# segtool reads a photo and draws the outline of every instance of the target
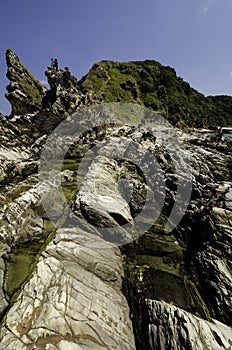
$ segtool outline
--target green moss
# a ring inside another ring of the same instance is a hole
[[[174,262],[171,258],[167,257],[163,257],[146,255],[140,255],[139,258],[140,264],[143,266],[148,266],[154,269],[155,270],[161,270],[166,272],[171,273],[178,275],[179,275],[181,267],[181,266],[180,262]]]
[[[46,220],[45,219],[44,224],[43,234],[39,238],[35,238],[31,241],[28,241],[14,247],[12,249],[6,262],[6,273],[4,279],[4,288],[7,295],[11,303],[15,301],[18,295],[25,284],[29,279],[33,272],[41,254],[43,252],[44,248],[53,238],[55,233],[55,229],[53,225],[50,221]]]
[[[145,349],[149,348],[147,340],[148,329],[144,326],[148,323],[147,316],[148,318],[145,299],[150,299],[164,301],[186,310],[195,315],[203,318],[209,320],[211,319],[209,310],[201,295],[201,293],[191,271],[187,271],[186,266],[186,257],[184,253],[184,248],[180,246],[176,237],[172,234],[165,234],[161,225],[153,228],[136,240],[125,246],[121,247],[124,260],[124,269],[125,277],[123,283],[123,291],[128,301],[130,307],[137,349]]]
[[[34,247],[21,247],[13,250],[10,255],[10,259],[7,265],[7,269],[5,283],[5,289],[8,295],[12,297],[14,293],[18,290],[22,283],[27,279],[28,275],[32,272],[35,259],[35,255],[37,252],[33,249]]]
[[[42,99],[44,94],[45,88],[30,72],[20,61],[17,55],[11,50],[7,48],[6,53],[6,58],[8,69],[7,76],[11,82],[15,82],[17,84],[17,88],[24,94],[25,94],[28,100],[32,105],[34,104],[37,108],[42,106]],[[7,88],[9,92],[15,91],[15,86],[9,85]]]
[[[19,89],[27,96],[29,100],[31,100],[37,105],[42,105],[42,89],[38,82],[35,79],[31,74],[23,76],[17,78],[17,81]]]

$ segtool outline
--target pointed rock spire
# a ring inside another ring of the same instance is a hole
[[[5,96],[10,102],[12,107],[12,111],[11,116],[19,115],[23,115],[29,113],[33,113],[41,109],[43,96],[44,96],[47,89],[39,82],[21,62],[17,55],[11,50],[7,48],[6,53],[7,73],[6,75],[10,82],[6,88],[8,92]]]

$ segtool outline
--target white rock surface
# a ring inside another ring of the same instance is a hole
[[[0,350],[26,350],[31,349],[36,345],[38,349],[81,350],[101,350],[106,349],[131,350],[135,349],[132,327],[129,317],[129,311],[127,302],[121,291],[121,279],[123,274],[121,258],[119,249],[79,229],[60,229],[55,238],[43,253],[32,277],[19,296],[17,301],[10,310],[7,316],[6,323],[2,331],[2,339],[0,343]]]

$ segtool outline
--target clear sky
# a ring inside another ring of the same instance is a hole
[[[232,95],[232,0],[62,0],[13,0],[9,1],[1,1],[0,10],[0,111],[4,114],[10,114],[10,106],[4,96],[8,82],[6,76],[5,50],[10,47],[19,57],[22,62],[40,82],[46,80],[44,72],[49,64],[51,57],[58,57],[61,68],[67,66],[78,80],[85,75],[94,63],[104,59],[123,61],[154,59],[165,65],[175,68],[177,75],[189,82],[191,86],[206,95]]]

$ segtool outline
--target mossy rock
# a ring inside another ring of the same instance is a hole
[[[15,113],[20,112],[20,109],[24,110],[25,108],[29,112],[38,110],[42,108],[42,100],[44,95],[46,91],[46,87],[39,82],[32,74],[20,61],[17,55],[11,50],[7,48],[6,53],[6,61],[8,69],[7,72],[7,77],[10,81],[10,83],[7,87],[7,92],[6,97],[12,104],[14,114]]]

